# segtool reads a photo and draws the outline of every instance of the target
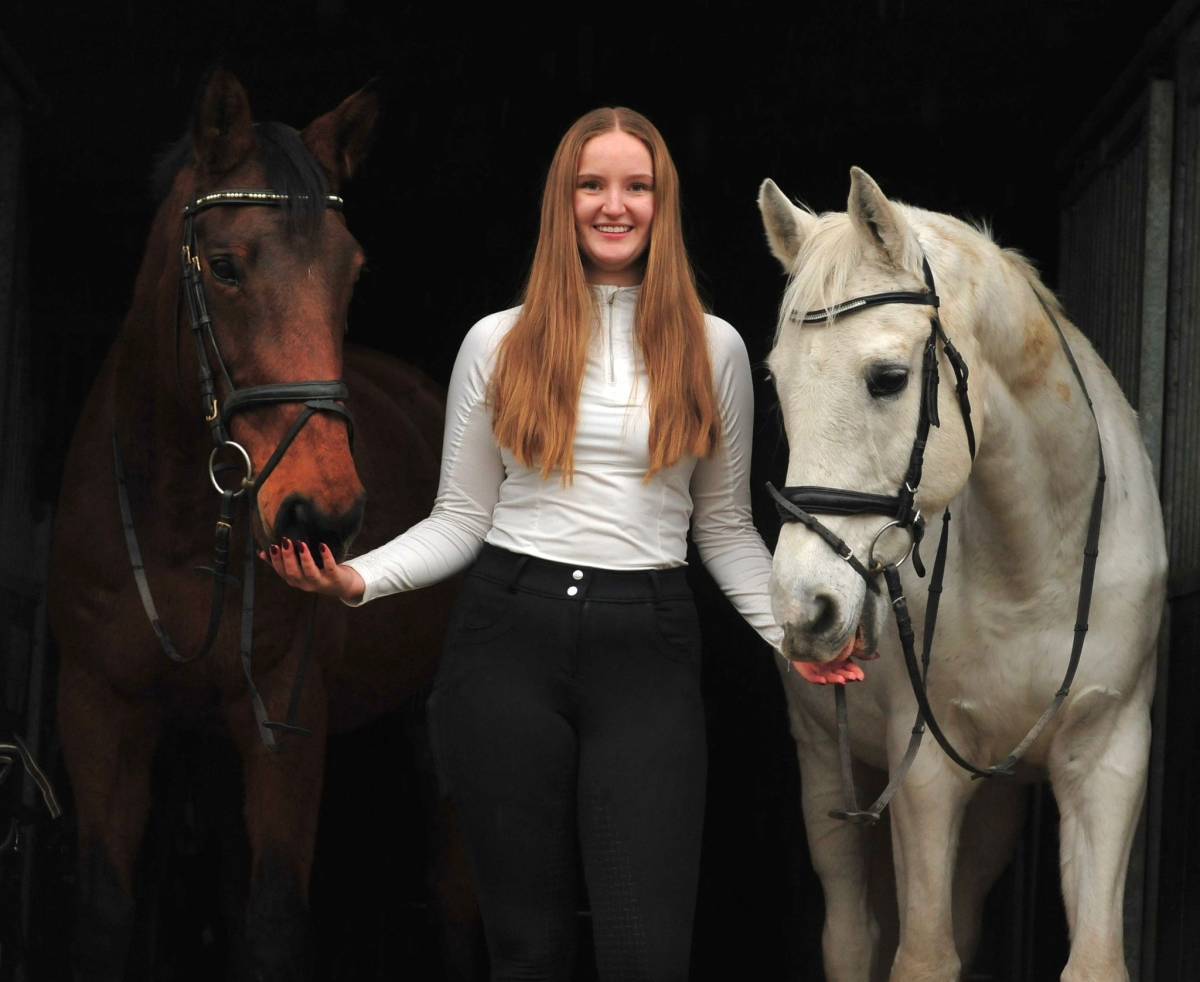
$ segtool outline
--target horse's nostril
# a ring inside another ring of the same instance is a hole
[[[818,636],[826,633],[836,628],[839,620],[837,602],[833,597],[827,594],[816,594],[812,599],[808,629],[808,633],[812,636]]]
[[[339,515],[331,515],[322,511],[308,498],[298,495],[291,495],[280,506],[275,522],[275,536],[277,540],[285,537],[297,542],[304,542],[320,565],[320,544],[326,544],[335,558],[339,558],[348,543],[358,531],[362,518],[362,508],[361,503]]]
[[[280,524],[295,528],[306,528],[310,526],[313,509],[306,499],[295,497],[290,497],[280,510],[280,514],[278,520]]]

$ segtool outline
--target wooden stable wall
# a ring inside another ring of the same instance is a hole
[[[1162,487],[1170,560],[1170,662],[1166,698],[1165,754],[1161,766],[1167,776],[1162,803],[1163,824],[1158,927],[1158,979],[1194,979],[1200,977],[1200,907],[1194,900],[1200,888],[1200,851],[1193,840],[1200,817],[1200,772],[1195,751],[1200,742],[1200,717],[1194,704],[1200,693],[1200,668],[1196,658],[1200,624],[1200,251],[1200,16],[1196,17],[1178,43],[1174,63],[1176,86],[1166,387]]]
[[[1096,345],[1139,414],[1145,444],[1158,474],[1170,559],[1168,609],[1160,642],[1149,783],[1143,819],[1131,858],[1126,901],[1127,950],[1133,979],[1175,981],[1200,978],[1200,914],[1189,900],[1200,886],[1197,853],[1190,841],[1200,804],[1193,750],[1199,737],[1193,701],[1200,692],[1200,672],[1194,658],[1200,619],[1200,350],[1200,192],[1200,19],[1195,2],[1177,5],[1120,82],[1087,123],[1065,157],[1073,166],[1062,201],[1059,291],[1071,315]]]

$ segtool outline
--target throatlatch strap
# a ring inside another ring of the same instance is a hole
[[[1099,552],[1099,541],[1102,523],[1103,501],[1107,477],[1101,434],[1093,403],[1079,367],[1061,328],[1049,307],[1031,283],[1031,288],[1054,327],[1062,348],[1087,404],[1096,429],[1097,451],[1097,476],[1089,518],[1078,591],[1076,618],[1071,655],[1062,683],[1052,702],[1026,736],[996,769],[1009,771],[1036,740],[1060,708],[1068,694],[1079,664],[1088,628],[1095,573]]]
[[[1059,324],[1044,301],[1035,293],[1056,331],[1062,347],[1087,403],[1095,425],[1097,442],[1097,477],[1090,511],[1078,592],[1076,620],[1070,657],[1062,682],[1051,703],[1016,747],[999,763],[984,769],[967,762],[950,744],[934,718],[911,651],[912,633],[897,571],[891,566],[884,573],[892,599],[910,678],[918,704],[931,731],[948,756],[976,778],[1011,775],[1017,763],[1034,743],[1064,703],[1080,662],[1087,631],[1101,528],[1106,474],[1101,435],[1093,404],[1081,373]]]

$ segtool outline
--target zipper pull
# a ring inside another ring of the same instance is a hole
[[[612,321],[615,302],[617,294],[617,288],[614,288],[608,299],[609,314],[608,333],[608,381],[610,384],[615,382],[615,362],[613,348],[613,338]]]

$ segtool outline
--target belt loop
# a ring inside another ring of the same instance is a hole
[[[650,569],[648,573],[654,597],[654,602],[656,606],[660,604],[662,599],[661,580],[658,569]]]
[[[516,594],[518,587],[518,581],[524,568],[531,556],[524,554],[519,556],[514,564],[507,586],[508,591]]]

